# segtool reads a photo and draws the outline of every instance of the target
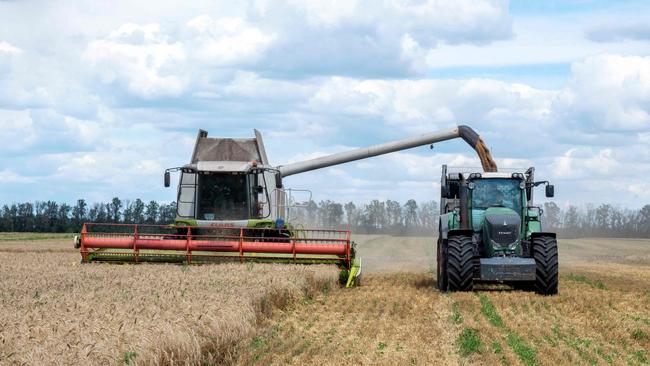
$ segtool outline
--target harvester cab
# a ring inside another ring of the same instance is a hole
[[[170,172],[180,172],[177,194],[177,217],[174,223],[178,226],[213,226],[250,228],[269,227],[283,227],[284,212],[279,212],[278,207],[285,207],[276,200],[284,194],[276,182],[279,178],[279,172],[276,168],[269,166],[261,135],[255,130],[256,138],[250,139],[209,138],[206,131],[200,130],[198,134],[190,163],[180,167],[166,169],[164,177],[164,185],[170,187]]]
[[[555,188],[546,181],[534,181],[534,167],[522,173],[449,171],[446,165],[442,167],[440,220],[438,244],[437,287],[443,291],[471,291],[475,283],[506,283],[518,288],[535,290],[542,294],[557,294],[558,270],[557,243],[555,233],[543,232],[540,218],[542,210],[533,203],[534,187],[546,184],[546,197],[553,197]]]
[[[84,224],[76,246],[80,248],[82,262],[101,261],[136,262],[154,261],[165,262],[198,263],[228,260],[297,263],[335,263],[342,269],[342,281],[349,287],[358,282],[361,266],[348,230],[306,229],[289,221],[292,206],[291,189],[284,189],[283,178],[292,175],[411,148],[459,138],[468,143],[478,154],[485,172],[493,172],[497,169],[489,151],[477,133],[468,126],[456,127],[414,137],[346,151],[308,160],[277,166],[270,165],[260,133],[255,129],[255,137],[247,139],[211,138],[206,131],[199,130],[190,162],[183,166],[167,169],[164,174],[164,186],[171,186],[171,172],[179,172],[177,195],[177,215],[173,225],[159,226],[136,224]]]

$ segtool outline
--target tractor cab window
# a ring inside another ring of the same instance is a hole
[[[199,177],[199,191],[198,198],[199,202],[197,219],[202,220],[245,220],[249,218],[249,189],[246,174],[201,174]]]
[[[519,211],[521,210],[521,194],[520,181],[515,179],[499,178],[489,178],[485,179],[479,179],[473,180],[474,187],[472,190],[472,207],[476,209],[486,209],[490,207],[504,207]]]

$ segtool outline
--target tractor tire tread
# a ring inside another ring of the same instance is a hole
[[[471,237],[459,235],[457,236],[450,236],[448,240],[447,253],[447,279],[449,291],[472,291],[473,287],[473,275],[474,271],[473,260],[473,245]]]
[[[544,295],[553,295],[558,293],[558,268],[559,270],[558,258],[557,239],[551,236],[542,236],[532,239],[532,252],[536,265],[536,274],[535,289],[537,293]]]

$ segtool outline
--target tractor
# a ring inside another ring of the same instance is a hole
[[[556,234],[543,230],[541,221],[542,209],[533,203],[534,188],[544,184],[546,197],[554,197],[554,186],[547,181],[535,181],[532,167],[523,172],[479,172],[466,169],[452,169],[442,165],[439,232],[437,244],[437,288],[441,291],[472,291],[475,284],[490,283],[508,284],[517,289],[532,290],[544,295],[553,295],[558,293],[558,252]]]

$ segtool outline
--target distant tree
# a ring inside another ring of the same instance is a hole
[[[131,224],[134,222],[133,217],[133,205],[130,200],[125,200],[124,203],[124,209],[122,214],[122,218],[124,223]]]
[[[404,207],[405,213],[405,224],[407,228],[413,228],[417,227],[418,223],[418,217],[417,212],[418,206],[416,201],[410,198],[406,203]]]
[[[59,207],[57,215],[55,232],[64,232],[68,231],[68,232],[72,231],[70,223],[69,214],[72,209],[67,203],[62,203]]]
[[[324,201],[321,201],[319,205],[321,224],[322,227],[337,227],[341,225],[343,217],[343,209],[341,204],[328,200]]]
[[[90,222],[98,222],[99,212],[99,204],[95,203],[94,203],[92,207],[90,209],[88,214],[88,218]]]
[[[378,200],[372,200],[365,208],[366,215],[368,218],[368,223],[370,224],[370,228],[382,230],[386,227],[387,217],[385,203]]]
[[[169,224],[173,223],[176,217],[176,202],[173,202],[169,204],[162,204],[160,207],[159,212],[160,214],[158,222],[160,224]]]
[[[438,228],[438,205],[436,201],[430,201],[423,203],[418,211],[418,214],[420,222],[420,227],[422,228],[424,233],[432,232]]]
[[[22,232],[35,230],[35,221],[33,204],[28,202],[18,204],[17,208],[16,227],[16,231],[20,231]]]
[[[87,217],[87,202],[83,199],[78,199],[76,205],[72,209],[72,216],[71,221],[72,227],[72,231],[76,232],[81,230],[81,226]]]
[[[650,205],[647,205],[643,206],[639,213],[638,218],[638,226],[640,230],[639,230],[641,235],[645,237],[649,237],[650,235]]]
[[[59,212],[59,206],[57,202],[53,201],[46,201],[43,213],[47,221],[47,225],[44,231],[51,232],[57,232],[57,223]]]
[[[159,213],[158,211],[159,205],[157,202],[152,200],[147,204],[145,214],[145,222],[149,224],[155,224],[157,221]]]
[[[400,230],[403,225],[402,209],[400,203],[396,201],[391,200],[387,200],[385,204],[387,217],[386,221],[388,226],[389,226],[394,230]]]
[[[121,210],[123,205],[121,200],[117,197],[114,197],[111,202],[107,204],[108,208],[108,221],[112,222],[117,223],[121,221]]]
[[[359,216],[358,211],[356,206],[353,202],[349,202],[344,205],[344,208],[346,216],[346,220],[348,224],[351,229],[353,228],[356,229],[359,225]]]
[[[544,209],[543,220],[542,222],[544,226],[543,230],[557,230],[560,226],[560,220],[561,216],[560,213],[561,209],[553,202],[545,202],[544,205]]]
[[[4,204],[0,213],[0,229],[4,232],[10,232],[14,231],[14,229],[9,206],[5,204],[5,206]]]
[[[145,222],[144,211],[145,211],[145,207],[144,202],[140,199],[139,198],[134,201],[133,206],[133,223],[139,224]]]

